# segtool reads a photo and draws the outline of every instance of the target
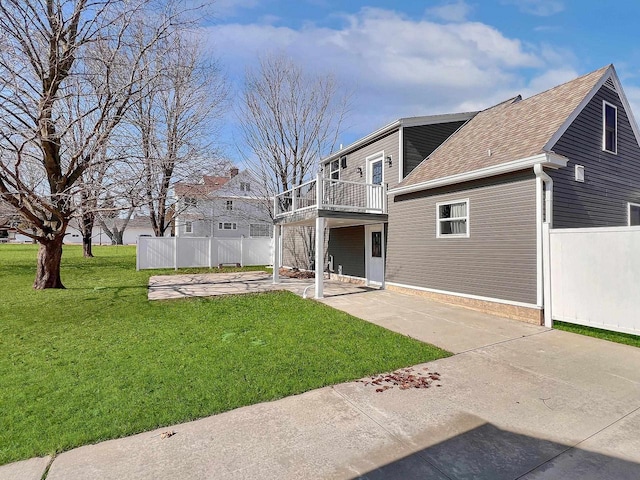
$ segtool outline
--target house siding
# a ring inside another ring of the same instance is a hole
[[[513,174],[437,189],[397,196],[389,204],[389,215],[386,278],[387,282],[457,293],[531,304],[535,304],[537,299],[536,262],[536,186],[534,172],[518,172]],[[469,238],[436,238],[436,203],[469,198]]]
[[[436,124],[403,128],[403,176],[407,176],[410,172],[438,147],[450,136],[466,122],[463,121]]]
[[[634,135],[627,115],[618,94],[607,87],[603,86],[583,110],[553,147],[553,151],[569,158],[568,167],[549,172],[554,181],[554,216],[553,223],[555,228],[622,226],[627,225],[627,202],[640,202],[640,149]],[[618,117],[618,155],[602,151],[602,109],[603,99],[617,107]],[[576,164],[583,165],[585,169],[585,183],[575,181],[574,173]]]
[[[365,230],[364,226],[354,226],[352,227],[336,228],[329,230],[328,253],[334,257],[334,273],[339,273],[339,265],[342,265],[342,274],[351,276],[365,278]]]
[[[392,156],[392,167],[383,162],[383,182],[388,184],[389,188],[392,188],[399,183],[398,179],[400,163],[399,160],[399,133],[397,129],[382,137],[353,151],[346,154],[347,160],[347,167],[340,170],[340,179],[353,182],[366,183],[366,157],[370,156],[383,151],[385,156]],[[363,173],[362,178],[357,171],[358,166],[362,168]],[[325,177],[329,176],[329,171],[325,163]]]

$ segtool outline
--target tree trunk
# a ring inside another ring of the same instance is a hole
[[[116,229],[113,230],[113,234],[112,243],[115,245],[123,245],[123,231],[120,231]]]
[[[39,290],[53,288],[64,289],[60,276],[60,270],[62,254],[62,248],[64,235],[60,235],[51,240],[41,240],[37,260],[37,269],[36,276],[33,288]]]
[[[92,238],[91,234],[89,235],[83,235],[83,256],[86,258],[90,258],[94,257],[92,253]]]

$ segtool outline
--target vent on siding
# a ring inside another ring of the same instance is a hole
[[[611,77],[609,78],[608,78],[604,84],[607,87],[615,92],[616,92],[616,90],[615,86]]]
[[[575,165],[575,181],[580,182],[584,182],[584,166],[582,165]]]

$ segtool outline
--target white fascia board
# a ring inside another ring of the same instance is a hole
[[[427,181],[416,184],[398,188],[390,189],[387,195],[398,195],[450,185],[503,174],[530,168],[537,164],[556,169],[567,165],[568,158],[551,152],[549,152],[497,165],[459,174]]]
[[[446,114],[426,116],[402,118],[386,125],[364,137],[320,160],[320,164],[324,164],[341,156],[349,153],[381,136],[401,127],[406,127],[417,126],[468,120],[479,112],[463,112],[465,113]]]

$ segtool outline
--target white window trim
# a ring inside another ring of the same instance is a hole
[[[640,204],[632,202],[627,202],[627,225],[630,226],[631,226],[631,206],[640,208]]]
[[[193,233],[193,222],[191,221],[186,221],[185,224],[185,233]]]
[[[336,159],[331,160],[333,161],[328,162],[328,168],[329,172],[328,179],[333,180],[340,180],[341,175],[340,170],[341,172],[341,160],[342,156],[341,156]],[[337,161],[337,169],[333,170],[332,164]],[[337,178],[333,179],[332,175],[337,172]]]
[[[618,139],[618,110],[616,106],[610,103],[603,99],[602,118],[602,150],[612,154],[617,155]],[[615,137],[615,151],[609,150],[606,147],[606,106],[609,106],[613,108],[615,113],[615,127],[614,131]]]
[[[372,182],[372,175],[373,173],[371,165],[375,162],[379,160],[382,162],[382,178],[381,185],[385,184],[385,154],[384,150],[371,155],[367,156],[365,160],[366,164],[366,183],[371,184]]]
[[[237,223],[235,222],[219,222],[218,225],[218,229],[221,230],[228,230],[226,231],[233,230],[237,230]],[[226,224],[230,224],[231,228],[224,228],[225,223]]]
[[[228,211],[232,211],[233,209],[233,200],[226,200],[225,203],[225,210]]]
[[[469,198],[465,199],[461,199],[439,202],[436,203],[436,238],[470,238],[470,203]],[[457,203],[466,203],[466,209],[467,213],[465,217],[455,217],[446,219],[442,219],[442,221],[466,220],[466,234],[441,234],[440,205],[449,205]]]

